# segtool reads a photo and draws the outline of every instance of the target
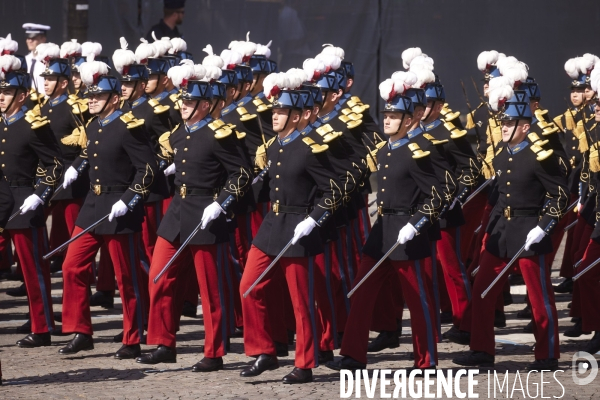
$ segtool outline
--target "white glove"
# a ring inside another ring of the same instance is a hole
[[[538,243],[546,236],[546,234],[543,229],[538,226],[534,228],[528,233],[525,245],[525,251],[529,251],[531,245]]]
[[[108,218],[109,222],[112,222],[113,219],[116,218],[120,217],[126,214],[129,210],[126,204],[121,200],[117,201],[112,207],[111,212]]]
[[[175,163],[172,163],[163,171],[165,176],[167,176],[175,174],[176,170],[176,166]]]
[[[310,234],[311,232],[317,225],[316,221],[310,217],[308,217],[297,225],[294,231],[294,236],[292,240],[293,245],[297,243],[301,238]]]
[[[25,199],[23,204],[20,208],[20,214],[24,214],[29,211],[35,210],[38,206],[43,204],[44,203],[42,199],[38,196],[35,194],[31,195]]]
[[[217,218],[220,214],[225,212],[221,206],[215,201],[205,208],[202,217],[201,221],[202,225],[201,224],[201,229],[205,229],[208,224],[209,223]]]
[[[400,230],[398,237],[398,241],[400,244],[404,244],[410,240],[413,239],[417,232],[417,231],[412,224],[408,223]]]
[[[75,168],[71,166],[66,170],[64,174],[63,185],[63,189],[65,189],[75,181],[78,177],[78,172]]]
[[[455,207],[457,203],[461,204],[462,207],[462,203],[457,199],[459,198],[455,198],[449,208],[449,210],[451,210]]]

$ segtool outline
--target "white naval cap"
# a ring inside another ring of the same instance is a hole
[[[26,23],[22,25],[22,27],[25,31],[27,37],[33,37],[40,34],[44,34],[51,29],[51,27],[47,25],[38,24],[34,23]]]

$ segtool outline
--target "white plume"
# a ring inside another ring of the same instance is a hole
[[[490,80],[489,83],[489,90],[493,90],[500,87],[505,86],[512,86],[514,82],[511,78],[503,76],[498,76],[500,77],[495,77]]]
[[[485,51],[481,52],[477,58],[477,63],[479,71],[484,71],[491,66],[497,65],[498,60],[507,57],[502,53],[500,53],[494,50],[489,51]]]
[[[242,63],[242,54],[234,50],[226,49],[221,52],[220,57],[222,58],[227,69],[233,69],[234,66]]]
[[[171,38],[170,40],[172,47],[168,50],[169,54],[174,54],[183,51],[187,51],[187,44],[185,40],[181,38]]]
[[[264,78],[263,85],[263,91],[267,98],[271,98],[273,96],[277,96],[280,92],[282,90],[289,87],[290,83],[289,78],[286,73],[271,73]]]
[[[90,55],[92,55],[97,56],[101,54],[102,50],[102,46],[100,43],[94,42],[84,42],[81,46],[82,48],[81,55],[86,58]]]
[[[265,45],[257,44],[257,48],[254,54],[257,55],[263,55],[268,59],[270,58],[271,54],[270,45],[271,47],[272,41],[272,40]]]
[[[167,75],[175,87],[179,88],[183,86],[187,85],[187,81],[191,79],[195,73],[193,63],[192,65],[188,64],[182,64],[182,65],[171,67],[168,71]]]
[[[20,60],[16,57],[12,55],[2,55],[0,58],[0,80],[5,80],[5,74],[11,71],[15,71],[21,69],[21,64]]]
[[[345,55],[345,51],[340,47],[336,47],[331,44],[323,44],[323,48],[321,52],[323,54],[328,54],[333,55],[340,58],[342,60],[344,59]]]
[[[82,53],[82,45],[77,42],[77,39],[72,39],[69,41],[65,42],[61,45],[60,52],[60,57],[63,58],[71,57]]]
[[[509,78],[514,86],[518,82],[525,82],[528,76],[528,70],[524,66],[516,63],[513,67],[506,69],[506,67],[502,73],[502,76]]]
[[[410,68],[410,64],[414,58],[423,54],[420,48],[419,47],[415,47],[413,48],[409,48],[403,51],[401,56],[403,61],[403,66],[406,70]]]
[[[135,51],[136,63],[145,63],[144,61],[151,57],[154,57],[155,53],[155,48],[152,44],[148,43],[146,39],[142,38],[140,39],[141,43],[138,46]]]
[[[583,63],[578,56],[570,59],[565,63],[564,68],[569,77],[573,79],[577,79],[580,73],[585,74],[587,73],[587,69],[588,63],[584,61]]]
[[[6,37],[7,38],[0,39],[0,54],[5,51],[9,52],[12,54],[18,51],[18,42],[17,42],[13,40],[12,39],[10,32]]]
[[[421,55],[417,56],[410,62],[409,69],[410,70],[421,68],[428,69],[426,70],[433,71],[434,69],[434,60],[426,55]]]
[[[411,63],[410,72],[414,73],[417,77],[417,81],[414,83],[413,88],[424,88],[426,84],[431,83],[435,81],[435,74],[430,70],[426,68],[413,68]]]
[[[397,82],[396,87],[396,92],[402,94],[408,89],[414,87],[417,82],[418,78],[414,72],[410,71],[397,71],[392,74],[391,79]],[[398,85],[401,83],[402,87]]]
[[[230,43],[230,49],[241,53],[245,61],[255,53],[257,49],[256,43],[249,41],[249,36],[250,32],[248,30],[246,37],[247,41],[234,41]]]
[[[512,84],[506,84],[506,79],[499,81],[495,81],[506,77],[497,77],[491,79],[490,82],[489,96],[488,97],[490,106],[494,111],[498,111],[503,106],[504,102],[512,97],[514,93]]]
[[[79,66],[79,70],[81,77],[82,82],[87,86],[91,86],[95,84],[98,76],[108,74],[109,68],[105,63],[98,61],[94,61],[95,54],[90,54],[86,61]]]
[[[119,74],[123,74],[124,67],[136,63],[136,58],[134,52],[128,49],[128,44],[124,37],[121,37],[120,40],[121,48],[116,50],[113,54],[112,58],[113,62],[115,68]]]
[[[395,87],[394,80],[390,78],[389,78],[379,84],[379,89],[380,95],[384,101],[388,102],[396,96],[397,92],[395,91]]]
[[[152,44],[155,50],[153,58],[161,57],[167,54],[168,52],[172,47],[171,41],[167,38],[165,37],[160,40],[156,40]]]
[[[222,69],[216,66],[204,66],[205,70],[205,75],[203,80],[207,81],[208,82],[215,80],[217,80],[221,77],[222,73]]]
[[[60,57],[60,48],[57,44],[51,43],[40,43],[36,48],[36,60],[42,62],[47,63],[51,59]]]
[[[306,73],[308,80],[315,82],[325,73],[327,68],[322,60],[311,58],[309,58],[304,61],[303,65],[303,69]]]
[[[592,89],[594,92],[598,92],[599,85],[600,81],[600,68],[594,68],[591,73],[590,76],[590,81]]]
[[[325,65],[326,69],[326,73],[333,70],[337,70],[341,65],[341,60],[339,57],[332,54],[327,54],[321,53],[315,57],[315,59],[321,61]]]
[[[288,81],[288,88],[294,90],[294,89],[298,89],[306,80],[306,78],[305,80],[306,74],[303,70],[299,69],[290,69],[285,73],[287,77]]]
[[[582,73],[587,74],[593,70],[594,68],[595,63],[595,59],[591,57],[587,57],[583,56],[583,57],[577,57],[579,68],[582,72]]]
[[[214,54],[213,51],[212,46],[209,44],[202,50],[208,54],[202,61],[202,65],[207,66],[213,66],[217,67],[220,69],[224,68],[225,63],[223,59],[219,56]]]

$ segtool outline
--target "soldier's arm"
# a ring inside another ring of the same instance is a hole
[[[46,124],[35,129],[32,129],[30,138],[29,145],[36,154],[45,173],[39,177],[37,186],[34,193],[38,196],[45,202],[51,197],[55,186],[61,178],[63,171],[63,159],[58,145],[49,124]]]
[[[567,185],[567,181],[561,170],[556,157],[549,151],[543,151],[538,156],[538,161],[535,166],[535,174],[546,190],[547,201],[543,209],[543,214],[538,224],[547,234],[551,234],[557,224],[559,219],[562,218],[569,204],[569,191]]]
[[[122,137],[122,147],[128,155],[136,171],[134,178],[129,188],[123,195],[121,199],[131,210],[148,195],[150,186],[152,184],[157,166],[150,143],[144,131],[138,127],[134,127],[125,132]]]
[[[236,137],[234,132],[227,136],[219,139],[215,139],[213,145],[213,150],[216,157],[227,172],[227,179],[225,185],[215,200],[225,211],[235,202],[241,199],[247,191],[251,189],[252,175],[252,169],[244,153],[239,141]]]
[[[430,158],[427,154],[418,150],[413,152],[413,162],[410,163],[410,174],[425,198],[417,207],[417,211],[409,221],[415,228],[418,232],[422,232],[437,220],[444,206],[443,193]]]
[[[323,194],[317,201],[313,210],[309,216],[320,226],[330,219],[334,212],[342,203],[343,190],[339,187],[338,177],[327,155],[327,148],[319,146],[309,145],[311,149],[306,158],[306,169],[313,179],[317,187],[317,191]]]

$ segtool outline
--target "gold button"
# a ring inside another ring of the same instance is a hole
[[[94,169],[97,170],[98,168],[98,166],[95,166]]]
[[[507,182],[508,187],[510,184],[510,182]]]
[[[53,110],[51,109],[49,109],[49,113],[52,113]]]
[[[380,190],[383,192],[385,192],[385,189],[383,188]]]
[[[388,151],[387,156],[391,156],[391,153],[389,152]]]
[[[97,145],[99,142],[97,141],[93,142]]]
[[[510,197],[510,193],[509,195],[507,192],[506,197]]]
[[[512,158],[508,158],[510,159],[507,161],[511,162],[512,160]]]
[[[5,164],[0,165],[4,168],[5,166]]]
[[[186,161],[187,160],[182,160],[182,163],[185,163]]]
[[[277,175],[276,174],[276,178],[279,178],[281,176]]]
[[[92,156],[97,157],[97,154],[96,153]]]
[[[577,148],[574,146],[573,145],[572,150],[575,150]]]
[[[388,165],[385,165],[385,168],[388,168]]]
[[[182,175],[185,175],[185,172],[182,172]]]
[[[184,152],[185,150],[187,153],[188,149],[189,148],[184,148]]]
[[[2,139],[2,143],[5,143],[7,141],[4,139]],[[7,130],[6,127],[5,130]]]
[[[100,134],[102,131],[101,127],[98,131]]]
[[[507,170],[507,173],[511,173],[511,171],[509,170]]]
[[[7,131],[9,129],[6,127],[5,126],[4,131]],[[3,139],[3,141],[4,141],[4,140]]]
[[[572,140],[575,141],[577,139],[574,137],[572,137]]]
[[[274,189],[277,191],[280,189],[276,188]]]
[[[4,155],[5,154],[3,150],[2,152],[0,152],[1,155]]]
[[[382,206],[384,204],[382,200],[381,203]]]
[[[186,135],[186,139],[190,139],[190,138],[189,134],[187,137]]]
[[[383,180],[386,180],[388,178],[384,177],[383,176]]]
[[[282,164],[280,163],[279,161],[277,164],[278,166]]]
[[[279,149],[279,152],[282,153],[283,151],[283,149]]]
[[[98,179],[96,179],[96,182],[100,182],[100,180]]]

